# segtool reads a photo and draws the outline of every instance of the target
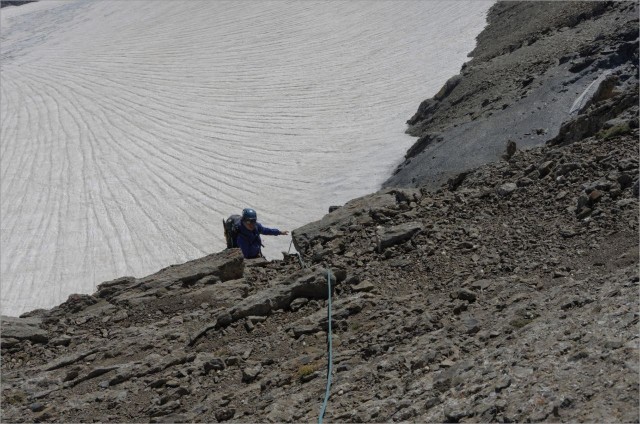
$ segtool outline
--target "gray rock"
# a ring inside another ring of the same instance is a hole
[[[538,166],[538,168],[539,178],[543,178],[551,173],[552,170],[554,165],[554,161],[546,161],[542,163]]]
[[[534,182],[532,179],[528,178],[525,177],[525,178],[518,179],[517,183],[515,184],[519,187],[526,187],[531,185],[535,183]]]
[[[589,194],[589,202],[592,206],[593,205],[598,202],[602,199],[603,193],[599,190],[594,190],[590,193]]]
[[[383,249],[403,242],[409,239],[418,232],[422,230],[423,226],[420,222],[410,222],[379,230],[378,234],[380,242],[380,248]]]
[[[304,269],[292,275],[274,286],[248,297],[238,304],[228,310],[234,322],[251,315],[258,315],[267,316],[272,310],[281,309],[288,309],[292,301],[297,298],[318,299],[324,299],[328,297],[328,287],[327,276],[332,280],[332,290],[337,276],[323,268],[317,267],[309,270]]]
[[[623,190],[631,186],[634,182],[634,180],[632,176],[626,173],[622,173],[617,179],[618,183],[620,184],[620,188]]]
[[[469,316],[464,318],[463,321],[466,331],[467,334],[475,334],[480,331],[480,324],[478,320],[473,317]]]
[[[584,208],[588,206],[590,202],[590,200],[588,196],[583,194],[578,197],[577,202],[576,209],[576,213],[578,213]]]
[[[62,336],[54,338],[55,339],[50,340],[49,344],[53,346],[69,346],[70,343],[72,339],[70,336],[66,335],[62,335]]]
[[[457,294],[456,298],[463,300],[465,300],[471,303],[475,302],[477,295],[476,293],[470,290],[466,289],[460,289]]]
[[[496,190],[497,194],[503,197],[507,197],[514,193],[517,189],[518,188],[517,184],[513,183],[506,183],[502,185]]]
[[[622,209],[624,209],[633,205],[638,202],[634,199],[621,199],[623,200],[619,200],[616,202],[616,206]]]
[[[562,176],[566,175],[575,170],[580,168],[582,164],[575,162],[570,162],[568,163],[560,164],[555,170],[555,175],[558,176]]]
[[[507,375],[502,375],[496,382],[493,387],[493,391],[499,392],[509,387],[512,383],[511,378]]]
[[[376,288],[375,285],[368,280],[365,280],[360,283],[356,285],[352,288],[354,292],[370,292],[372,291]]]
[[[64,367],[80,361],[86,357],[97,352],[101,350],[100,348],[96,348],[86,351],[76,352],[72,354],[61,357],[45,365],[43,368],[48,371]]]
[[[203,359],[203,365],[204,373],[207,374],[212,371],[220,371],[224,369],[225,369],[225,365],[224,361],[220,358],[214,357],[208,357],[208,355],[204,361]]]
[[[164,404],[158,405],[154,405],[147,410],[147,413],[152,417],[157,417],[167,415],[172,412],[179,408],[180,408],[181,404],[179,400],[173,400]],[[172,422],[175,417],[171,418]]]
[[[124,320],[128,318],[128,314],[126,310],[120,310],[112,317],[112,321],[115,322],[119,322]]]
[[[244,270],[244,259],[239,249],[230,249],[210,255],[178,265],[173,265],[158,272],[138,280],[140,285],[161,281],[173,281],[188,285],[206,277],[217,276],[222,281],[238,279],[242,277]]]
[[[318,324],[309,323],[305,321],[292,327],[293,337],[298,338],[303,335],[314,334],[323,330]]]
[[[29,405],[29,409],[33,412],[39,412],[44,410],[46,405],[40,402],[36,402]]]
[[[474,289],[481,290],[485,290],[489,288],[492,284],[492,280],[482,279],[481,280],[477,280],[471,283],[471,287]]]
[[[638,169],[639,163],[637,159],[623,159],[618,162],[618,167],[620,171],[633,171]]]
[[[294,299],[289,306],[292,311],[294,312],[298,310],[309,302],[309,299],[305,298],[297,298],[299,299]]]
[[[247,367],[242,370],[242,381],[246,383],[250,383],[256,380],[262,370],[262,365],[259,364],[251,367]]]
[[[218,410],[214,413],[215,417],[218,422],[222,422],[230,420],[235,416],[235,412],[236,412],[234,408],[225,408]]]
[[[10,338],[18,340],[28,340],[34,343],[47,343],[49,340],[49,336],[47,332],[40,327],[42,320],[38,318],[21,318],[5,316],[0,316],[1,324],[2,338]]]
[[[467,404],[463,402],[453,401],[449,401],[444,407],[444,412],[445,422],[458,422],[465,417],[469,416],[474,412]]]
[[[316,371],[313,372],[309,374],[306,374],[300,377],[301,382],[305,383],[310,381],[320,376],[320,373]]]
[[[418,412],[416,408],[412,406],[411,406],[400,409],[392,416],[392,421],[405,421],[409,420],[414,417],[418,414]]]

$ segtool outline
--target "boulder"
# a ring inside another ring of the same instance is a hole
[[[188,287],[202,280],[203,284],[210,284],[212,278],[223,282],[242,278],[245,264],[243,255],[239,249],[229,249],[182,264],[175,265],[165,268],[154,274],[132,281],[128,279],[104,283],[99,286],[98,296],[104,297],[114,304],[125,302],[135,306],[152,300],[163,295],[167,288],[178,286]]]
[[[422,230],[423,226],[421,222],[410,222],[397,225],[387,228],[383,228],[378,231],[379,243],[379,248],[382,249],[401,243],[411,238],[415,234]]]
[[[289,308],[293,300],[300,298],[313,299],[326,299],[328,296],[328,287],[327,276],[331,279],[333,289],[336,282],[336,275],[332,272],[320,267],[316,267],[311,269],[304,269],[293,274],[277,284],[273,287],[263,290],[246,298],[235,306],[226,310],[232,316],[232,321],[236,321],[249,316],[265,316],[270,314],[274,310]]]
[[[175,265],[165,268],[156,273],[140,279],[141,283],[157,281],[177,281],[185,284],[189,284],[209,276],[217,276],[222,281],[237,279],[243,277],[244,265],[244,257],[239,249],[228,249],[221,252],[212,254],[183,264]]]
[[[501,196],[502,197],[507,197],[517,190],[518,186],[514,183],[506,183],[502,185],[497,189],[497,194]]]

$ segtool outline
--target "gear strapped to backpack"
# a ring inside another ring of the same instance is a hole
[[[235,248],[239,247],[237,243],[237,238],[239,231],[239,227],[241,224],[242,217],[239,215],[231,215],[225,220],[223,220],[224,233],[227,245],[227,248]]]

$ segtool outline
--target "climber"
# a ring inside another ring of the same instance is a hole
[[[245,258],[249,259],[263,257],[261,250],[263,245],[260,236],[261,234],[268,235],[288,235],[289,231],[281,231],[278,229],[265,227],[257,221],[257,214],[255,210],[250,208],[245,208],[242,212],[242,216],[233,215],[226,220],[225,225],[225,235],[228,247],[239,247]]]

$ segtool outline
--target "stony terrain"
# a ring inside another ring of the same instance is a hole
[[[459,74],[451,78],[433,98],[423,101],[414,116],[409,119],[407,132],[419,138],[393,176],[388,179],[384,186],[426,186],[434,190],[456,174],[499,159],[508,140],[516,142],[521,149],[542,145],[557,134],[563,122],[573,118],[583,108],[597,86],[608,77],[617,77],[617,85],[632,87],[638,84],[638,2],[574,2],[500,2],[493,6],[488,15],[488,25],[478,38],[478,44],[470,54],[473,58],[463,66]]]
[[[125,277],[101,284],[93,295],[74,295],[57,307],[2,320],[2,422],[310,422],[318,419],[327,383],[328,287],[332,288],[332,383],[325,418],[326,422],[578,422],[639,422],[639,396],[638,219],[638,87],[619,79],[603,78],[579,110],[559,127],[544,146],[525,149],[516,142],[503,145],[499,160],[456,174],[440,187],[388,188],[332,209],[323,219],[294,230],[293,241],[302,258],[286,253],[280,261],[245,260],[235,248],[165,269],[144,278]]]
[[[124,278],[102,284],[94,295],[75,295],[58,307],[2,322],[2,401],[4,422],[59,421],[67,422],[310,421],[317,419],[326,381],[327,272],[333,287],[333,383],[326,417],[327,421],[372,422],[545,421],[637,422],[638,418],[638,148],[638,128],[625,135],[591,137],[565,145],[515,152],[510,159],[481,167],[434,193],[419,189],[389,189],[355,200],[295,232],[295,241],[307,260],[304,269],[293,255],[276,262],[246,261],[234,249],[166,269],[144,279]]]

